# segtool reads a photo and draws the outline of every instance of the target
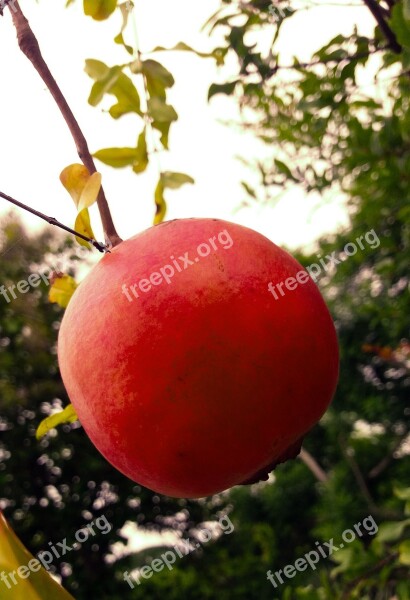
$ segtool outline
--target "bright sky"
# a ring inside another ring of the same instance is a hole
[[[292,246],[307,245],[324,232],[331,231],[346,220],[342,196],[324,201],[294,189],[268,207],[254,206],[238,210],[245,196],[239,181],[253,178],[235,157],[253,159],[275,150],[265,148],[251,136],[221,123],[238,115],[235,101],[218,95],[208,104],[207,91],[213,81],[225,81],[236,72],[232,61],[223,72],[218,72],[212,60],[204,60],[190,54],[178,52],[154,56],[170,69],[177,81],[169,97],[179,114],[179,121],[173,127],[170,153],[161,154],[161,163],[164,169],[186,172],[195,178],[196,184],[168,194],[168,219],[197,216],[217,217],[238,222],[260,231],[277,243]],[[59,181],[59,173],[66,165],[79,161],[71,137],[61,116],[40,78],[18,48],[9,14],[0,20],[1,90],[0,144],[1,148],[0,190],[73,227],[76,209]],[[136,114],[114,121],[99,108],[92,108],[86,103],[92,82],[83,71],[85,58],[97,58],[111,65],[128,61],[128,55],[111,41],[121,27],[119,15],[112,16],[107,22],[97,23],[81,14],[81,0],[68,9],[64,8],[65,0],[42,0],[38,3],[23,0],[21,4],[40,42],[43,54],[85,133],[92,151],[105,147],[134,145],[141,125]],[[217,41],[200,32],[201,26],[220,5],[219,0],[196,2],[189,0],[136,0],[137,23],[142,51],[147,51],[158,45],[170,47],[181,40],[201,50],[211,50]],[[281,60],[286,64],[295,54],[304,61],[323,43],[338,33],[350,33],[355,22],[363,33],[370,34],[374,25],[368,10],[360,5],[325,7],[321,5],[292,18],[281,34]],[[129,170],[116,170],[97,163],[120,236],[126,238],[150,226],[153,218],[153,192],[157,177],[157,167],[154,160],[147,174],[137,176]],[[96,237],[102,238],[98,215],[93,206],[92,220]],[[20,212],[32,229],[41,226],[41,221]],[[0,199],[0,213],[10,207]]]

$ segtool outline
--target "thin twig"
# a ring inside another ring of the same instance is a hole
[[[375,503],[371,495],[364,477],[357,462],[351,454],[352,448],[348,446],[346,441],[341,435],[339,438],[339,443],[342,453],[346,459],[350,467],[355,478],[359,488],[369,507],[373,512],[377,512],[378,508]]]
[[[388,454],[377,464],[369,471],[368,476],[369,479],[373,479],[378,477],[390,464],[393,461],[394,455],[400,448],[409,435],[407,430],[406,433],[396,440]]]
[[[21,208],[27,211],[44,220],[51,225],[56,226],[90,243],[97,249],[101,252],[109,252],[108,246],[105,245],[74,230],[63,224],[53,217],[50,217],[20,202],[0,191],[0,197]]]
[[[371,567],[371,568],[364,573],[357,577],[346,585],[345,589],[341,597],[341,600],[346,600],[351,597],[351,594],[360,582],[365,580],[371,575],[381,570],[385,566],[394,560],[399,556],[399,552],[393,552],[393,553],[384,558]]]
[[[306,450],[302,447],[298,457],[309,469],[315,476],[317,480],[325,484],[329,479],[327,474],[321,467],[317,462],[315,458]]]
[[[17,34],[18,43],[21,50],[31,62],[43,80],[54,99],[63,116],[75,142],[78,154],[83,163],[91,174],[97,171],[85,138],[66,100],[42,56],[38,42],[26,18],[22,12],[17,0],[13,4],[13,8],[9,7]],[[97,202],[107,243],[112,247],[116,246],[122,241],[115,228],[107,201],[102,186],[98,196]]]
[[[314,61],[308,62],[304,62],[286,65],[275,65],[270,72],[270,76],[274,75],[278,70],[306,69],[307,68],[323,64],[324,65],[331,63],[338,64],[346,61],[349,62],[357,59],[366,58],[378,52],[388,49],[388,46],[381,46],[367,52],[362,52],[345,56],[340,58],[336,58],[332,57],[325,59],[319,59]]]

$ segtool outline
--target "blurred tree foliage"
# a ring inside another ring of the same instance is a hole
[[[56,432],[38,442],[35,437],[36,427],[45,415],[68,402],[58,371],[56,348],[57,331],[63,311],[56,304],[50,304],[47,297],[48,287],[43,283],[24,294],[16,293],[16,300],[6,291],[10,302],[0,295],[0,506],[19,537],[33,554],[49,549],[49,542],[56,544],[66,538],[69,546],[75,541],[74,534],[88,523],[104,515],[113,528],[107,535],[100,533],[55,562],[56,572],[63,577],[63,585],[79,600],[89,598],[120,598],[128,587],[121,575],[133,562],[125,555],[115,563],[106,561],[112,543],[128,541],[119,533],[125,523],[132,522],[151,531],[176,531],[186,536],[192,528],[204,519],[215,519],[223,505],[212,501],[199,503],[160,497],[136,485],[111,467],[92,445],[78,423],[63,426]],[[11,217],[2,219],[0,261],[0,285],[7,287],[27,279],[32,272],[44,273],[61,264],[70,265],[68,272],[75,273],[78,261],[71,239],[61,244],[48,233],[29,238],[20,223]]]
[[[226,45],[219,50],[236,56],[239,71],[232,81],[211,85],[209,96],[222,93],[235,97],[241,110],[243,127],[252,131],[272,149],[272,157],[253,165],[261,175],[261,185],[255,190],[244,180],[244,187],[252,202],[268,201],[283,189],[297,185],[328,198],[329,194],[344,194],[351,219],[348,229],[319,240],[316,253],[309,256],[300,253],[299,260],[306,266],[342,252],[345,246],[373,230],[381,244],[367,244],[354,255],[323,272],[318,282],[333,314],[339,334],[341,353],[340,385],[331,408],[313,432],[307,436],[304,447],[319,469],[306,468],[313,461],[293,461],[275,470],[275,483],[231,491],[237,532],[213,548],[219,565],[217,577],[211,578],[201,569],[208,586],[217,581],[218,596],[225,598],[409,598],[410,479],[409,398],[410,376],[409,311],[410,211],[410,26],[408,2],[365,2],[379,22],[371,39],[353,29],[350,36],[339,35],[317,51],[309,64],[282,65],[275,47],[281,27],[305,7],[289,2],[272,3],[266,0],[235,1],[223,0],[221,10],[208,23],[209,28],[225,32]],[[282,568],[315,547],[315,541],[340,540],[343,532],[368,515],[372,515],[380,527],[376,538],[366,535],[321,562],[318,569],[303,571],[276,591],[266,579],[266,571]],[[374,75],[375,85],[361,85],[364,67]],[[210,591],[189,597],[213,597]]]
[[[280,13],[269,0],[225,1],[208,26],[226,32],[226,45],[214,51],[214,57],[237,56],[238,74],[232,81],[212,85],[209,97],[222,92],[235,97],[242,111],[244,128],[250,129],[272,149],[272,157],[255,165],[261,176],[261,185],[254,189],[244,180],[244,187],[253,203],[269,200],[279,191],[293,185],[301,186],[309,193],[344,194],[351,219],[348,229],[319,240],[316,253],[297,257],[307,266],[335,253],[373,229],[381,244],[364,244],[364,248],[321,275],[318,281],[336,322],[341,346],[341,379],[332,407],[305,440],[303,458],[278,467],[271,482],[242,487],[203,502],[186,502],[160,497],[127,481],[99,456],[77,425],[68,425],[41,442],[35,442],[34,430],[43,413],[68,400],[59,380],[55,352],[56,334],[62,311],[47,303],[45,286],[8,304],[0,296],[0,401],[1,405],[0,498],[11,524],[33,553],[46,548],[48,541],[69,538],[86,520],[105,514],[114,527],[111,533],[55,562],[66,586],[76,598],[223,599],[365,599],[410,598],[409,568],[410,560],[409,349],[410,169],[410,31],[408,2],[365,0],[379,23],[370,39],[353,30],[350,36],[339,35],[318,51],[309,64],[282,65],[275,47],[280,28],[302,8],[284,0]],[[105,561],[112,543],[122,540],[119,531],[127,520],[157,531],[177,524],[180,535],[195,537],[195,525],[216,517],[227,506],[236,531],[208,544],[132,589],[122,580],[122,572],[148,564],[164,550],[157,548],[121,558],[115,563]],[[4,226],[0,284],[26,278],[33,264],[43,265],[56,250],[54,239],[47,234],[28,241],[19,224],[11,221]],[[332,538],[340,546],[342,533],[371,514],[379,529],[375,536],[368,533],[319,562],[316,569],[304,570],[275,589],[267,579],[267,572],[282,569]],[[373,73],[378,86],[364,84],[363,67]],[[268,46],[262,45],[268,32],[271,36]]]

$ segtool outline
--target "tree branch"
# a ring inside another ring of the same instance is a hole
[[[79,157],[90,173],[96,172],[96,168],[85,138],[66,100],[42,56],[38,42],[27,20],[21,10],[18,1],[14,1],[12,6],[9,7],[17,34],[18,43],[21,50],[31,62],[43,80],[54,99],[63,116],[75,142]],[[103,188],[101,186],[97,202],[102,222],[107,243],[112,247],[116,246],[122,241],[115,228]]]
[[[367,52],[362,52],[345,56],[341,58],[334,58],[320,59],[313,61],[309,62],[297,63],[290,65],[276,65],[270,70],[269,76],[273,75],[279,70],[285,69],[289,70],[296,69],[305,69],[314,66],[323,64],[324,65],[331,63],[338,64],[346,61],[348,62],[352,60],[364,58],[381,51],[386,50],[389,46],[381,46]]]
[[[376,0],[363,0],[364,4],[367,6],[377,22],[381,31],[382,31],[389,43],[389,46],[395,53],[400,54],[402,49],[397,40],[394,33],[386,22],[384,18],[384,11],[381,7]]]
[[[63,224],[53,217],[50,217],[20,202],[0,191],[0,197],[21,208],[27,211],[44,220],[48,223],[52,225],[56,226],[90,243],[101,252],[110,252],[107,246],[72,229]]]
[[[345,457],[350,467],[355,478],[359,488],[369,507],[374,513],[378,512],[378,508],[375,503],[371,495],[364,477],[361,471],[359,466],[354,458],[351,453],[352,449],[348,446],[346,441],[341,437],[339,439],[339,443],[342,453]]]
[[[315,476],[317,480],[325,484],[329,479],[327,474],[321,467],[310,453],[302,447],[300,453],[298,457],[309,469]]]
[[[395,441],[388,455],[387,455],[377,464],[370,470],[368,474],[368,478],[371,479],[377,478],[391,463],[394,457],[395,452],[399,450],[402,445],[409,435],[407,430],[406,433]]]
[[[346,585],[345,589],[341,597],[341,600],[348,600],[348,598],[351,598],[351,594],[360,582],[365,580],[371,575],[377,572],[394,560],[399,556],[399,552],[394,552],[389,555],[378,562],[369,569],[364,573],[360,575]]]

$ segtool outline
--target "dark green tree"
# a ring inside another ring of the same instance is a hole
[[[54,561],[52,570],[62,577],[64,586],[79,600],[87,598],[121,598],[128,588],[121,575],[133,564],[133,558],[119,555],[116,562],[107,561],[107,556],[112,554],[111,546],[117,542],[128,542],[119,532],[128,521],[151,531],[176,531],[185,536],[201,521],[214,518],[223,505],[171,499],[159,496],[133,483],[109,465],[93,446],[77,423],[63,425],[57,433],[37,441],[35,435],[38,424],[51,411],[67,404],[68,400],[59,375],[56,352],[57,333],[63,310],[48,300],[49,287],[44,284],[14,298],[6,289],[34,273],[47,273],[55,266],[65,264],[74,276],[79,263],[71,238],[66,241],[47,232],[30,238],[21,224],[13,218],[4,216],[1,231],[0,283],[5,286],[8,301],[0,295],[0,506],[16,533],[33,554],[50,549],[49,542],[56,544],[66,538],[70,548],[75,540],[75,533],[86,524],[104,516],[112,527],[111,532],[103,534],[96,529],[97,535],[60,559]]]

